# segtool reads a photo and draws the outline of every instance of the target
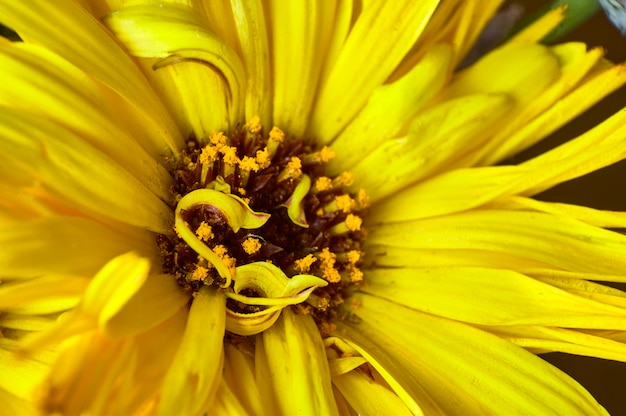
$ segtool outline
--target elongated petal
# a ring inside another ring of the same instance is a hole
[[[71,130],[102,151],[122,166],[163,200],[169,199],[168,190],[172,182],[168,172],[141,147],[137,140],[116,123],[98,84],[81,71],[50,51],[32,44],[22,43],[12,43],[0,49],[0,59],[4,76],[12,78],[12,82],[3,83],[0,87],[0,104],[26,110]]]
[[[365,188],[373,203],[386,196],[426,177],[455,159],[461,154],[481,144],[485,137],[483,133],[496,125],[513,105],[508,95],[492,95],[472,95],[450,100],[419,115],[412,123],[411,129],[407,137],[388,141],[379,146],[352,169],[355,179],[352,189]]]
[[[196,415],[203,411],[217,391],[221,378],[223,358],[223,338],[225,330],[225,298],[222,293],[204,286],[198,293],[193,301],[184,335],[173,362],[163,384],[163,395],[159,404],[158,414],[165,416],[176,414]]]
[[[568,329],[537,326],[495,326],[482,328],[485,330],[525,348],[546,352],[552,352],[556,351],[571,354],[588,356],[618,361],[626,362],[626,344],[590,334]]]
[[[36,0],[28,3],[8,1],[0,1],[0,12],[5,22],[10,21],[10,26],[31,42],[39,44],[58,54],[102,82],[130,103],[139,116],[136,122],[142,125],[144,133],[143,144],[154,157],[161,154],[176,153],[182,146],[182,139],[154,93],[137,67],[118,44],[90,14],[74,1],[66,0],[51,2],[43,0]]]
[[[353,167],[357,162],[383,142],[394,137],[408,122],[439,90],[448,76],[452,51],[448,45],[440,45],[431,50],[409,73],[393,83],[383,85],[374,90],[368,102],[351,123],[339,135],[331,144],[338,157],[332,160],[328,166],[328,174],[338,174]]]
[[[439,2],[435,0],[403,3],[399,2],[373,1],[364,3],[360,16],[352,28],[328,78],[321,90],[313,111],[309,132],[323,143],[331,141],[335,136],[356,114],[363,106],[374,89],[386,80],[413,45],[420,35]]]
[[[0,114],[0,133],[4,139],[0,142],[1,159],[6,169],[0,174],[1,178],[25,187],[41,185],[60,198],[72,201],[77,207],[95,215],[146,228],[153,231],[168,232],[171,212],[168,206],[134,177],[113,160],[68,130],[44,120],[18,110],[3,108]]]
[[[364,416],[371,415],[391,414],[401,416],[408,416],[412,414],[406,406],[398,397],[395,393],[373,380],[362,372],[356,371],[336,377],[333,377],[333,384],[335,385],[350,404],[359,414]]]
[[[201,25],[197,16],[189,8],[169,5],[125,7],[107,16],[106,23],[133,55],[146,58],[163,58],[153,65],[154,70],[181,62],[190,62],[206,65],[217,72],[226,82],[228,102],[229,120],[233,126],[240,120],[245,86],[245,73],[241,60],[232,50],[208,30]],[[189,113],[197,117],[205,104],[201,101],[206,99],[206,91],[200,82],[202,75],[191,71],[194,76],[191,87],[196,86],[196,90],[186,88],[180,98],[186,101],[185,105],[193,109]],[[219,126],[201,126],[202,121],[198,118],[191,123],[203,137],[207,137],[206,130]],[[183,77],[189,74],[186,70],[171,74]],[[218,102],[215,106],[224,106],[224,102]]]
[[[591,226],[575,220],[542,213],[496,210],[478,210],[441,217],[409,222],[384,225],[372,229],[367,244],[381,244],[393,247],[406,247],[435,250],[486,250],[498,253],[504,253],[550,264],[557,267],[572,271],[596,273],[621,274],[626,267],[626,237],[620,234]]]
[[[361,321],[357,323],[340,324],[337,331],[355,346],[370,362],[375,368],[386,367],[395,361],[393,378],[402,385],[409,386],[417,384],[423,386],[445,412],[451,415],[472,415],[499,414],[505,407],[508,414],[551,414],[584,415],[607,415],[606,411],[577,383],[559,370],[539,358],[512,344],[480,330],[460,323],[410,310],[382,299],[366,295],[357,295],[356,299],[360,302],[360,307],[352,311]]]
[[[29,278],[49,274],[68,274],[81,276],[92,276],[110,259],[125,252],[136,251],[146,255],[152,254],[154,244],[149,234],[133,236],[121,234],[99,223],[81,218],[63,217],[62,216],[40,218],[25,222],[16,223],[0,228],[0,266],[2,277],[19,278]],[[31,259],[37,259],[36,263]]]
[[[368,285],[362,290],[372,295],[376,295],[417,310],[465,322],[488,325],[538,325],[564,327],[598,329],[626,329],[626,309],[576,294],[509,270],[480,268],[458,268],[373,269],[367,273]],[[472,302],[466,302],[467,295],[472,292]]]
[[[272,49],[273,97],[273,123],[288,130],[297,137],[304,133],[315,94],[324,53],[327,46],[321,40],[328,41],[325,31],[332,29],[326,25],[324,13],[325,8],[324,3],[334,4],[334,1],[321,2],[308,0],[272,0],[268,6],[272,22],[271,29]]]
[[[262,397],[271,403],[275,414],[286,415],[338,415],[330,382],[330,375],[323,344],[316,325],[310,316],[296,314],[289,309],[285,309],[276,323],[269,329],[257,336],[256,353],[257,382],[261,390]]]

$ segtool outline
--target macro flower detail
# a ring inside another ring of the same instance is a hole
[[[0,21],[17,32],[23,41],[0,40],[0,166],[0,266],[0,414],[186,415],[513,414],[603,415],[608,413],[580,384],[536,354],[556,351],[626,362],[626,293],[600,282],[626,283],[626,236],[613,230],[626,228],[626,214],[536,199],[538,193],[626,158],[626,109],[583,134],[534,158],[514,164],[510,158],[546,137],[626,82],[624,67],[603,59],[603,51],[576,42],[547,46],[538,42],[564,19],[564,8],[553,10],[465,68],[462,61],[501,2],[427,1],[151,1],[73,0],[20,2],[0,0]]]

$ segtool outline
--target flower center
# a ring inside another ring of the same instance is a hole
[[[365,233],[361,228],[363,210],[367,205],[367,198],[363,190],[354,195],[345,191],[354,181],[348,172],[330,179],[324,175],[325,163],[336,155],[329,147],[316,148],[300,139],[289,137],[275,127],[266,134],[256,116],[244,127],[228,136],[220,132],[212,135],[205,146],[192,138],[171,173],[174,179],[175,225],[172,235],[157,235],[157,242],[161,251],[164,272],[172,274],[183,289],[193,294],[205,285],[219,286],[227,296],[227,331],[239,335],[250,335],[263,331],[274,323],[283,307],[293,307],[300,313],[312,314],[323,334],[332,330],[332,321],[338,317],[336,309],[345,299],[350,287],[361,283],[363,275],[359,268],[362,256],[361,243]]]

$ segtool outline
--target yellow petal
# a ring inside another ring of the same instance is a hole
[[[146,228],[153,231],[168,232],[171,212],[168,206],[134,177],[113,160],[71,132],[59,126],[16,109],[3,108],[0,114],[0,133],[4,137],[0,144],[0,159],[4,164],[4,169],[0,176],[12,183],[26,187],[40,184],[60,198],[70,201],[78,208],[105,218],[112,218],[122,222]]]
[[[63,217],[38,218],[30,221],[17,223],[0,228],[0,265],[2,277],[27,278],[51,274],[67,274],[81,276],[92,276],[111,258],[129,251],[137,251],[145,255],[152,254],[154,245],[152,237],[147,233],[134,236],[121,234],[96,222],[81,218]]]
[[[354,371],[340,376],[333,377],[333,383],[359,415],[375,415],[390,414],[400,416],[409,416],[413,414],[399,398],[397,395],[384,386],[372,379],[362,372],[358,371]]]
[[[619,307],[610,302],[561,289],[546,283],[509,270],[498,269],[459,267],[448,268],[420,268],[376,269],[368,271],[367,276],[368,285],[361,290],[370,294],[375,295],[420,311],[470,323],[488,325],[536,325],[577,328],[602,329],[626,329],[626,306]],[[472,292],[472,301],[468,303],[466,295]]]
[[[5,21],[11,21],[10,26],[30,42],[40,44],[63,57],[113,90],[130,103],[134,111],[138,113],[137,123],[141,123],[143,144],[153,157],[164,154],[178,153],[183,143],[171,120],[138,68],[113,38],[108,34],[97,20],[75,2],[66,0],[51,2],[43,0],[35,0],[28,3],[8,1],[0,1],[0,13]],[[57,30],[61,26],[65,30]]]
[[[338,415],[332,391],[328,366],[323,344],[316,325],[310,316],[297,314],[286,308],[276,323],[267,330],[257,336],[256,353],[257,382],[263,398],[268,401],[269,409],[274,409],[271,414],[284,415]]]
[[[367,254],[366,261],[376,266],[388,267],[484,267],[507,269],[520,271],[530,268],[544,269],[548,270],[550,266],[546,263],[519,255],[512,254],[505,252],[495,252],[488,249],[469,249],[465,248],[459,249],[431,250],[427,248],[419,249],[403,247],[396,247],[388,245],[367,243],[364,248]]]
[[[561,352],[618,361],[626,362],[626,344],[601,337],[569,329],[537,326],[494,326],[492,327],[484,327],[483,329],[527,349],[539,350],[543,352]]]
[[[12,415],[35,416],[39,415],[40,413],[32,401],[21,399],[1,388],[0,389],[0,414]]]
[[[546,202],[524,197],[516,196],[494,201],[490,206],[500,209],[532,210],[572,218],[597,227],[608,228],[626,228],[626,212],[616,211],[599,210],[587,207],[576,205],[561,203]]]
[[[407,137],[386,141],[363,159],[352,169],[355,179],[352,189],[365,188],[372,202],[376,202],[386,196],[426,177],[455,159],[461,154],[479,145],[487,138],[484,133],[501,121],[513,103],[506,95],[471,95],[447,101],[419,115],[413,121]]]
[[[148,330],[168,319],[189,302],[189,296],[184,294],[176,282],[174,277],[170,275],[160,274],[156,275],[149,275],[144,283],[120,309],[105,324],[104,331],[113,338],[126,338]]]
[[[383,368],[393,369],[392,378],[405,387],[420,387],[427,391],[446,414],[455,415],[471,415],[500,414],[505,407],[508,414],[528,414],[607,415],[606,411],[575,381],[559,370],[532,354],[491,334],[460,323],[410,310],[379,298],[366,295],[355,295],[361,306],[351,312],[361,319],[359,323],[339,323],[337,332],[357,348],[380,373]]]
[[[558,58],[561,68],[561,76],[557,79],[535,100],[527,105],[520,114],[500,130],[488,145],[478,151],[477,163],[481,165],[492,165],[534,144],[585,111],[601,99],[621,86],[626,82],[626,74],[622,65],[609,66],[597,64],[605,52],[599,48],[586,51],[586,45],[579,43],[568,43],[550,48]]]
[[[270,37],[272,42],[273,96],[273,123],[288,131],[297,137],[301,136],[305,131],[318,80],[325,44],[320,44],[320,37],[330,29],[323,13],[325,9],[323,2],[295,0],[274,0],[269,2],[268,7],[270,14],[272,32]],[[335,3],[329,1],[325,3]]]
[[[620,234],[591,226],[571,219],[542,213],[498,210],[479,210],[422,220],[378,226],[370,229],[368,244],[377,244],[396,247],[437,250],[485,250],[497,253],[504,253],[545,263],[570,271],[612,274],[619,275],[626,269],[626,237]]]
[[[449,75],[452,52],[450,47],[444,44],[433,48],[415,66],[411,71],[395,82],[380,86],[374,90],[366,105],[349,125],[339,135],[331,144],[338,157],[330,161],[327,173],[331,175],[340,173],[351,168],[364,156],[368,154],[383,142],[394,137],[408,122],[439,90]]]
[[[322,143],[328,143],[346,126],[363,106],[376,87],[383,84],[419,37],[439,2],[435,0],[414,2],[398,2],[372,1],[364,3],[361,12],[353,26],[334,65],[325,84],[321,86],[320,94],[313,110],[309,133]]]
[[[151,157],[135,139],[114,122],[98,84],[81,71],[58,56],[43,48],[28,43],[12,43],[0,49],[0,60],[4,76],[13,80],[0,85],[0,104],[22,109],[52,121],[73,131],[121,165],[163,200],[170,199],[169,191],[172,181],[168,172]]]
[[[547,12],[515,35],[509,42],[538,42],[542,39],[558,26],[567,16],[567,6],[564,4]]]
[[[264,400],[262,400],[255,378],[255,371],[253,357],[250,351],[241,351],[236,347],[230,344],[226,344],[225,347],[226,356],[224,368],[224,384],[228,384],[231,390],[237,397],[241,404],[250,415],[264,415]]]
[[[232,11],[236,22],[235,27],[237,31],[242,50],[243,57],[246,67],[247,79],[245,120],[251,120],[255,115],[260,117],[262,125],[270,128],[271,103],[270,82],[271,78],[270,67],[270,58],[266,25],[263,7],[263,3],[259,0],[231,0]]]
[[[163,58],[154,64],[153,69],[157,70],[168,65],[175,65],[180,62],[191,62],[211,66],[226,81],[229,101],[229,120],[233,126],[242,119],[243,96],[245,81],[245,72],[241,61],[235,52],[200,24],[197,14],[187,7],[178,7],[172,4],[127,7],[117,10],[108,16],[105,21],[107,25],[127,48],[132,55],[145,58]],[[205,91],[201,88],[195,91],[185,90],[191,93],[189,97],[181,96],[187,106],[194,108],[199,111],[202,107],[201,99],[206,100]],[[194,85],[201,86],[198,78],[194,78]],[[176,75],[185,76],[187,71]],[[218,105],[223,106],[221,101]]]
[[[14,352],[0,348],[0,385],[0,390],[14,396],[19,399],[29,401],[33,400],[38,387],[45,377],[50,367],[32,359],[26,359],[18,358]]]
[[[206,409],[217,390],[221,379],[224,352],[223,347],[223,339],[225,331],[225,298],[222,293],[204,286],[198,293],[193,301],[184,335],[173,362],[164,380],[161,400],[159,404],[158,414],[165,416],[178,414],[191,415],[199,414]]]
[[[559,62],[555,54],[546,46],[530,43],[508,43],[484,56],[480,61],[457,73],[448,87],[438,96],[438,100],[448,100],[452,98],[470,94],[489,93],[505,93],[509,96],[521,107],[532,101],[551,84],[560,74]]]

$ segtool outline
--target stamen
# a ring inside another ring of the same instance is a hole
[[[295,179],[299,178],[302,173],[302,165],[301,160],[297,157],[292,157],[283,170],[278,176],[277,181],[282,182],[288,179]]]
[[[205,242],[209,240],[214,238],[214,234],[212,231],[212,227],[205,222],[204,221],[200,223],[200,224],[196,231],[196,235],[200,238],[201,241]]]
[[[310,165],[317,164],[326,163],[335,157],[336,157],[336,153],[331,149],[327,146],[324,146],[320,151],[312,153],[307,154],[303,157],[302,162],[305,165]]]
[[[360,230],[362,223],[362,219],[354,214],[349,214],[344,221],[331,227],[329,231],[331,235],[339,235],[351,232]]]
[[[258,252],[262,246],[262,243],[257,239],[252,237],[248,237],[242,244],[243,249],[248,255],[252,255]]]
[[[284,132],[280,129],[278,127],[274,126],[269,134],[269,139],[267,147],[271,158],[273,158],[279,145],[284,141],[285,136]]]

